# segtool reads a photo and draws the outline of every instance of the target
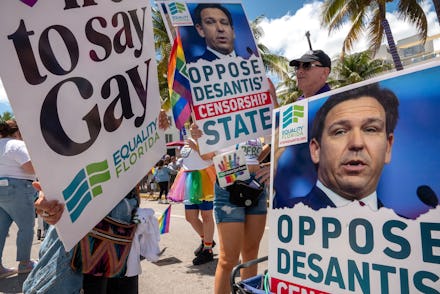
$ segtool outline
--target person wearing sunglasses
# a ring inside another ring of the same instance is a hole
[[[329,86],[326,82],[331,70],[331,61],[328,55],[321,50],[312,50],[307,52],[302,56],[300,58],[291,60],[289,64],[294,67],[296,73],[298,88],[302,91],[302,95],[297,99],[300,100],[331,90]]]
[[[289,64],[294,67],[296,74],[298,87],[303,93],[297,100],[307,99],[311,97],[331,90],[329,85],[326,82],[331,70],[331,61],[328,55],[320,49],[307,52],[299,58],[291,60]],[[302,149],[296,149],[295,146],[289,146],[275,150],[276,165],[274,181],[273,179],[274,190],[277,191],[276,198],[281,200],[274,201],[274,207],[277,207],[277,203],[281,203],[285,200],[291,198],[291,192],[295,186],[295,180],[314,170],[303,170],[307,168],[313,169],[313,166],[303,168],[300,173],[298,169],[292,167],[292,162],[298,162],[298,159],[309,152],[305,143]]]

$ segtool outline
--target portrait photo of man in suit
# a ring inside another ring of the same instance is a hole
[[[384,165],[390,163],[394,138],[394,132],[399,116],[399,102],[395,94],[387,89],[381,88],[375,83],[330,96],[318,111],[314,119],[309,142],[310,157],[317,171],[317,181],[309,193],[303,197],[289,198],[274,198],[274,207],[292,207],[296,204],[301,202],[315,210],[326,207],[341,207],[355,200],[360,201],[362,205],[368,205],[371,209],[376,210],[383,206],[377,195],[376,191]]]
[[[194,63],[202,60],[210,62],[225,58],[229,58],[233,59],[239,57],[247,60],[253,56],[259,57],[259,53],[249,23],[242,5],[239,3],[188,3],[188,9],[191,15],[193,26],[180,26],[178,29],[181,37],[187,63]]]
[[[206,45],[206,49],[204,53],[195,59],[203,59],[209,61],[225,57],[235,57],[234,44],[235,35],[231,13],[226,8],[219,4],[198,4],[194,11],[194,19],[195,27],[199,36],[205,39]]]

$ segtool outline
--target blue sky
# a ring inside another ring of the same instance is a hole
[[[320,14],[321,6],[323,1],[305,0],[242,0],[243,6],[249,20],[253,20],[260,15],[264,15],[265,19],[260,23],[265,33],[261,41],[264,44],[274,53],[284,56],[289,59],[298,57],[308,50],[308,43],[305,36],[306,30],[310,32],[313,49],[323,49],[331,58],[336,57],[340,53],[343,41],[348,31],[348,25],[343,26],[340,30],[329,35],[328,31],[320,26]],[[406,22],[398,18],[397,14],[393,11],[395,6],[391,3],[388,7],[387,19],[390,23],[394,38],[397,41],[411,36],[416,33],[413,26]],[[440,28],[432,4],[432,0],[428,0],[421,3],[428,19],[428,36],[440,34]],[[0,82],[0,113],[11,110],[10,106],[3,88]],[[367,45],[365,37],[355,44],[353,52],[358,52],[366,49]],[[440,50],[440,44],[434,44],[435,49]]]
[[[309,4],[317,1],[309,0],[242,0],[243,5],[249,19],[252,20],[261,15],[264,15],[269,18],[279,18],[289,13],[293,14],[305,4]],[[395,6],[394,2],[387,5],[392,10]]]
[[[252,20],[261,15],[264,15],[269,18],[279,18],[289,13],[293,13],[301,7],[302,7],[304,3],[310,3],[314,1],[307,0],[309,1],[287,0],[243,0],[242,3],[245,10],[249,19]]]

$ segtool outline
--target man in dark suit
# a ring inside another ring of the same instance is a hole
[[[376,190],[384,165],[391,161],[391,153],[394,140],[394,131],[398,118],[398,100],[394,93],[387,89],[381,89],[376,83],[333,95],[329,98],[318,111],[314,119],[309,146],[310,156],[317,169],[318,180],[316,184],[306,196],[294,198],[274,198],[274,207],[291,207],[300,202],[316,210],[325,207],[342,207],[355,199],[375,210],[383,206],[377,197]]]
[[[232,17],[230,13],[226,8],[219,4],[199,4],[194,11],[194,17],[195,27],[200,37],[204,38],[207,46],[205,52],[200,56],[196,57],[195,61],[199,59],[203,59],[209,61],[211,61],[225,57],[235,57],[234,44],[235,35],[233,25]]]

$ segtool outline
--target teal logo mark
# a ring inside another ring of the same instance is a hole
[[[299,119],[300,118],[304,118],[304,106],[298,105],[293,105],[292,107],[288,107],[283,113],[283,120],[282,124],[283,128],[289,127],[288,126],[292,123],[298,123]]]
[[[184,4],[182,3],[176,2],[172,2],[169,4],[169,8],[171,15],[175,15],[179,13],[182,13],[186,11],[186,8]]]
[[[105,161],[92,163],[88,165],[77,173],[72,181],[63,191],[63,196],[65,200],[67,209],[71,218],[72,222],[75,222],[81,214],[89,202],[95,197],[103,193],[102,187],[100,184],[107,181],[111,178],[108,166],[107,160],[103,160]]]

